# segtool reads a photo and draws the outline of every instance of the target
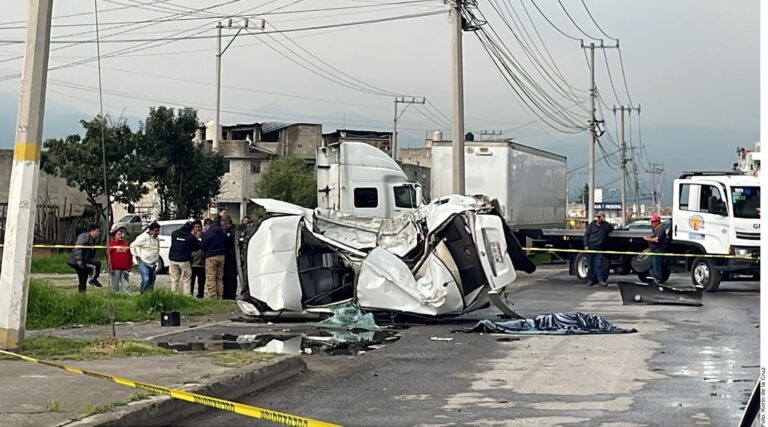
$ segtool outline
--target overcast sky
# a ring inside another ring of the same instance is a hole
[[[738,1],[684,0],[623,1],[586,0],[586,5],[604,32],[619,39],[631,101],[641,107],[641,128],[634,113],[628,121],[627,140],[645,145],[649,161],[664,163],[668,180],[684,169],[727,169],[733,162],[736,146],[749,146],[759,138],[759,0]],[[222,123],[276,121],[323,122],[325,132],[340,128],[391,130],[393,97],[363,93],[317,76],[325,71],[352,85],[355,79],[385,91],[425,97],[450,118],[450,25],[446,14],[363,25],[286,33],[300,48],[279,34],[259,35],[259,19],[252,18],[250,31],[242,32],[223,57]],[[395,4],[403,1],[323,0],[241,0],[237,1],[185,0],[158,1],[140,0],[99,1],[102,37],[104,104],[108,114],[140,120],[152,105],[194,106],[203,120],[213,119],[215,37],[169,42],[113,43],[106,40],[167,38],[186,30],[182,35],[214,36],[217,18],[188,19],[212,14],[253,16],[266,11],[267,30],[311,27],[445,10],[442,0]],[[567,155],[571,169],[586,162],[588,134],[567,135],[551,129],[525,108],[494,66],[473,32],[464,34],[466,126],[469,131],[497,130],[521,143]],[[576,96],[583,97],[590,76],[581,43],[565,37],[542,18],[535,5],[565,34],[586,39],[570,21],[556,0],[507,0],[507,9],[518,13],[532,38],[537,32]],[[97,71],[95,62],[50,71],[45,135],[58,138],[78,130],[76,120],[98,114]],[[23,44],[3,43],[23,40],[25,33],[18,22],[26,19],[26,0],[6,1],[0,27],[0,147],[11,147],[20,79],[2,79],[21,72]],[[92,1],[55,1],[54,18],[53,40],[90,41],[93,37]],[[607,106],[629,104],[616,48],[596,51],[596,84]],[[448,128],[438,112],[424,112],[412,106],[400,118],[401,144],[418,147],[432,130]],[[556,92],[544,82],[491,5],[504,1],[477,0],[480,9],[526,71],[532,74],[550,95]],[[51,68],[96,56],[95,43],[52,44]],[[612,44],[591,21],[580,0],[566,0],[562,3],[581,29]],[[619,173],[603,162],[598,168],[598,183],[615,186]],[[607,129],[617,140],[614,114],[602,107]],[[646,193],[650,178],[642,164],[639,172]],[[173,19],[169,22],[128,25],[124,22]],[[587,181],[578,170],[570,184]],[[130,48],[135,51],[111,57],[109,53]],[[224,29],[226,44],[236,30]],[[314,64],[292,56],[290,49]],[[294,12],[343,7],[331,11]],[[616,94],[606,71],[607,60]],[[189,9],[210,8],[192,15]]]

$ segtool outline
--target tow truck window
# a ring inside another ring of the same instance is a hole
[[[416,191],[414,187],[410,185],[403,185],[394,187],[395,206],[399,208],[417,208],[416,197]]]
[[[759,219],[760,217],[760,187],[732,187],[732,200],[734,208],[734,216],[738,218]]]
[[[689,210],[689,204],[690,190],[691,184],[682,184],[680,185],[679,208],[682,210]]]
[[[700,202],[700,212],[704,212],[716,214],[719,214],[725,206],[725,203],[718,188],[711,185],[701,185]]]
[[[374,208],[378,207],[378,193],[376,188],[354,188],[354,206],[357,208]]]

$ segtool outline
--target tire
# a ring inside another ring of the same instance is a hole
[[[161,274],[165,272],[165,265],[163,260],[161,256],[160,258],[159,256],[157,264],[155,267],[155,273],[157,274]]]
[[[632,258],[631,263],[632,268],[639,276],[639,273],[646,272],[650,270],[652,262],[651,256],[647,255],[644,255],[645,253],[650,252],[650,249],[646,249],[642,251],[643,254],[637,255]]]
[[[692,262],[691,277],[694,286],[703,287],[706,292],[715,292],[719,287],[721,280],[721,272],[715,268],[715,264],[712,259],[704,258],[697,258]]]
[[[579,280],[583,283],[588,283],[589,271],[589,260],[587,254],[580,253],[576,257],[574,263],[574,270],[575,274]],[[610,273],[610,261],[608,257],[604,256],[603,269],[604,276],[607,281]]]

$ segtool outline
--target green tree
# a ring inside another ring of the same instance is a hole
[[[161,206],[161,218],[185,218],[191,215],[196,215],[205,210],[211,201],[219,192],[225,165],[223,157],[219,154],[210,152],[204,147],[197,145],[193,140],[198,124],[197,111],[191,108],[185,108],[175,111],[171,108],[160,106],[151,108],[148,116],[138,133],[139,145],[139,156],[149,169],[151,178],[159,194]]]
[[[89,121],[84,120],[80,122],[85,131],[85,136],[71,135],[63,139],[48,139],[43,144],[41,167],[46,173],[64,178],[69,186],[75,187],[86,194],[89,203],[100,208],[104,217],[106,207],[97,202],[98,198],[105,195],[104,180],[104,162],[106,166],[107,189],[116,202],[124,204],[134,203],[149,191],[144,184],[149,174],[149,170],[138,158],[136,136],[123,118],[115,122],[108,117],[95,117]],[[104,133],[105,163],[102,154],[102,127]]]
[[[585,183],[581,188],[579,194],[581,204],[582,203],[586,204],[588,203],[589,195],[589,187],[588,183]]]
[[[279,159],[271,161],[261,176],[257,191],[261,197],[272,198],[309,208],[317,207],[317,192],[314,173],[302,159],[294,157],[284,157]]]

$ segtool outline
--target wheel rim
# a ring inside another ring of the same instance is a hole
[[[586,257],[581,257],[577,265],[577,271],[580,277],[583,278],[587,278],[589,274],[589,268],[588,261]]]
[[[705,263],[701,263],[696,266],[694,270],[694,277],[697,283],[702,284],[708,283],[710,275],[709,267]]]

